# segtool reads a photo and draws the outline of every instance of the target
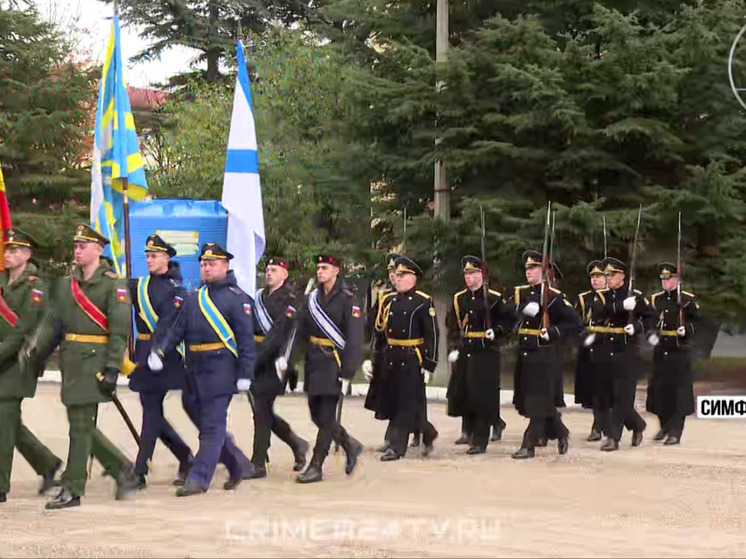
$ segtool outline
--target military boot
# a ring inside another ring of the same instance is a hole
[[[61,460],[57,460],[52,468],[43,474],[40,486],[38,492],[39,495],[43,495],[50,489],[54,487],[55,483],[55,476],[57,472],[60,468],[62,464]]]
[[[50,510],[56,510],[80,506],[80,497],[72,495],[67,488],[63,486],[58,494],[50,501],[45,504],[45,509]]]
[[[304,484],[308,483],[319,482],[323,480],[322,471],[322,466],[323,462],[319,460],[314,456],[306,470],[297,476],[296,481]]]
[[[293,443],[291,446],[293,453],[295,462],[293,467],[293,471],[301,471],[305,466],[307,462],[306,456],[309,449],[309,443],[294,433],[292,433],[293,439]]]
[[[115,500],[126,500],[134,497],[138,488],[138,480],[132,469],[128,468],[122,470],[117,480],[117,487],[115,495]]]

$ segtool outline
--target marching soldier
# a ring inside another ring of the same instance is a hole
[[[136,487],[133,465],[116,446],[111,443],[96,426],[98,404],[110,401],[115,392],[117,379],[122,366],[129,333],[131,307],[128,289],[112,270],[109,260],[100,256],[109,241],[87,225],[79,225],[74,236],[74,255],[76,266],[71,275],[61,279],[55,292],[54,305],[54,337],[50,342],[42,337],[40,356],[42,362],[61,342],[61,367],[62,377],[61,398],[68,412],[70,442],[66,469],[62,476],[62,487],[57,496],[46,505],[46,509],[59,509],[78,506],[85,491],[87,477],[86,462],[91,453],[117,481],[116,500],[132,496]]]
[[[254,478],[262,478],[267,476],[266,464],[271,435],[273,433],[289,446],[293,453],[295,462],[292,470],[300,471],[306,466],[306,455],[309,447],[309,443],[294,433],[289,424],[274,412],[274,402],[277,396],[284,394],[288,378],[292,375],[297,375],[294,370],[287,375],[278,375],[274,363],[280,356],[282,347],[290,337],[293,326],[293,319],[298,306],[295,294],[286,282],[288,275],[288,264],[279,258],[269,258],[265,272],[266,287],[258,291],[255,302],[255,326],[254,335],[258,351],[255,372],[255,380],[251,387],[249,398],[254,416],[254,437],[252,461]]]
[[[199,447],[184,485],[177,489],[176,495],[181,497],[204,493],[209,487],[219,461],[226,465],[230,478],[224,485],[225,490],[235,489],[243,480],[252,476],[251,464],[235,446],[227,429],[227,413],[233,394],[250,390],[254,374],[255,350],[252,298],[237,286],[235,275],[228,267],[233,255],[214,243],[207,243],[202,246],[200,255],[201,287],[182,301],[179,296],[174,299],[174,306],[181,310],[170,328],[156,331],[148,363],[152,371],[163,370],[163,358],[183,340],[185,344],[187,369],[185,398],[184,402],[186,411],[199,430]]]
[[[615,258],[607,258],[603,261],[608,288],[596,290],[591,310],[593,322],[598,326],[591,327],[582,344],[592,349],[593,368],[597,383],[594,407],[600,429],[605,434],[606,438],[601,448],[602,452],[618,450],[624,426],[633,431],[631,446],[640,446],[646,424],[634,407],[638,372],[642,369],[633,339],[651,326],[654,315],[642,293],[636,290],[630,292],[628,279],[629,269],[626,264]]]
[[[659,417],[660,430],[653,440],[659,441],[665,439],[664,445],[674,445],[680,443],[686,416],[694,413],[693,376],[691,346],[697,320],[699,308],[694,295],[681,290],[679,275],[676,265],[666,262],[659,264],[658,268],[663,290],[652,296],[651,304],[658,317],[657,330],[648,337],[650,344],[655,346],[653,374],[648,387],[646,409]]]
[[[389,285],[379,290],[377,294],[376,301],[369,313],[367,323],[367,329],[370,334],[373,359],[363,361],[362,368],[365,378],[370,382],[364,405],[366,409],[376,412],[378,392],[386,371],[384,359],[384,352],[386,341],[386,337],[383,319],[386,303],[395,292],[395,262],[399,255],[391,252],[387,257],[387,268],[389,280]],[[391,425],[389,420],[385,434],[383,447],[376,449],[380,452],[386,452],[390,445]]]
[[[14,447],[18,449],[21,454],[42,478],[39,495],[52,487],[56,471],[61,467],[61,460],[45,447],[21,421],[21,399],[34,397],[37,384],[37,370],[29,367],[21,367],[17,355],[28,336],[32,333],[42,315],[48,296],[47,284],[38,277],[36,265],[30,261],[36,243],[27,235],[11,230],[5,243],[4,256],[5,269],[0,275],[0,364],[0,455],[0,503],[5,503],[9,489]]]
[[[308,395],[308,404],[312,419],[318,431],[311,461],[306,470],[296,478],[299,483],[321,482],[323,465],[333,440],[343,448],[346,454],[345,474],[351,475],[363,450],[363,445],[351,436],[337,420],[336,412],[340,396],[344,393],[357,368],[361,364],[364,327],[359,300],[339,276],[341,263],[336,257],[329,255],[319,255],[316,260],[318,288],[311,292],[298,319],[298,334],[295,341],[295,348],[302,341],[307,341],[304,374],[304,390]],[[279,363],[277,367],[281,370],[285,364]]]
[[[396,261],[396,293],[388,298],[383,320],[387,338],[384,353],[386,376],[380,387],[381,393],[377,403],[377,417],[391,420],[390,448],[381,457],[381,461],[393,461],[405,456],[409,434],[415,431],[421,431],[424,446],[423,455],[428,456],[439,433],[427,419],[426,386],[432,373],[436,368],[439,331],[435,311],[430,296],[416,289],[417,278],[422,276],[422,271],[413,261],[405,257],[399,257]]]
[[[489,290],[487,296],[484,289],[485,263],[473,256],[465,256],[462,260],[464,279],[467,289],[456,293],[446,319],[450,352],[447,359],[456,365],[449,380],[448,393],[448,416],[463,416],[464,431],[470,435],[470,444],[467,454],[480,454],[486,451],[495,409],[499,410],[500,370],[499,337],[509,330],[514,320],[514,314],[498,291]]]
[[[546,286],[546,309],[542,300],[542,253],[530,250],[523,253],[528,285],[516,287],[512,300],[518,316],[518,357],[516,366],[514,403],[519,414],[530,419],[520,449],[511,456],[516,459],[534,458],[536,444],[549,435],[558,439],[558,454],[565,454],[569,446],[569,433],[556,408],[558,384],[555,377],[556,368],[553,362],[558,354],[555,346],[561,339],[576,335],[580,327],[578,316],[563,294],[557,289]]]
[[[593,442],[601,440],[601,427],[597,412],[593,405],[595,384],[593,363],[591,359],[593,348],[580,343],[578,351],[575,375],[575,402],[585,408],[592,408],[594,417],[592,428],[587,440]],[[592,318],[591,313],[596,291],[606,288],[606,278],[604,274],[604,264],[597,259],[588,263],[587,270],[592,289],[579,294],[574,303],[576,309],[586,330],[592,326]]]
[[[178,312],[173,303],[175,297],[184,297],[178,264],[170,259],[176,255],[176,250],[157,235],[147,237],[145,252],[149,276],[130,280],[130,293],[134,304],[137,335],[135,350],[135,362],[140,364],[130,375],[129,389],[139,393],[143,411],[140,448],[135,463],[135,472],[140,490],[146,486],[145,480],[157,441],[159,437],[180,462],[177,483],[182,483],[186,478],[193,456],[189,447],[164,417],[163,401],[169,390],[184,390],[183,347],[175,349],[164,355],[164,367],[162,371],[152,371],[146,363],[151,347],[151,336],[160,322],[162,328],[169,328]]]

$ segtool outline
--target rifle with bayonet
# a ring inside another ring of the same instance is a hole
[[[541,323],[541,328],[545,329],[549,327],[548,300],[549,290],[548,278],[549,262],[550,257],[549,252],[551,209],[551,202],[548,202],[545,229],[544,241],[542,255],[542,272],[541,295],[542,316]]]
[[[638,243],[639,233],[641,221],[642,207],[642,203],[639,208],[636,228],[634,237],[630,267],[630,271],[627,297],[634,297],[634,288],[636,264]],[[634,310],[629,312],[629,323],[634,322]]]

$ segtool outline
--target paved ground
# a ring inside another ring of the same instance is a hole
[[[174,458],[158,446],[149,488],[132,501],[114,502],[112,479],[102,477],[96,464],[82,508],[46,514],[42,507],[46,499],[36,496],[37,478],[28,465],[17,455],[9,503],[0,506],[0,557],[57,556],[66,557],[367,556],[513,556],[678,556],[739,557],[746,548],[746,421],[688,420],[682,446],[665,448],[651,440],[658,422],[646,414],[649,427],[642,447],[631,449],[627,433],[619,453],[600,453],[597,443],[584,442],[592,419],[587,412],[572,409],[563,415],[572,433],[570,453],[560,458],[554,446],[539,451],[535,460],[521,463],[510,458],[527,423],[509,405],[502,408],[508,427],[502,442],[491,445],[486,455],[471,457],[451,443],[458,435],[459,421],[445,416],[443,403],[431,404],[431,415],[441,434],[434,455],[424,460],[415,453],[401,462],[382,464],[372,449],[380,443],[384,425],[374,420],[358,398],[347,401],[343,422],[369,449],[351,478],[344,475],[342,457],[327,459],[324,482],[303,487],[294,482],[291,452],[274,438],[271,449],[272,471],[269,479],[243,483],[234,493],[221,490],[227,473],[220,467],[208,495],[177,500],[170,482],[177,466]],[[67,422],[54,385],[42,385],[36,398],[24,403],[24,421],[64,459],[66,453]],[[279,402],[278,411],[308,439],[315,435],[303,396],[289,396]],[[230,424],[241,447],[250,452],[252,432],[249,404],[238,396],[231,407]],[[99,414],[104,431],[134,457],[135,445],[113,406],[108,404]],[[174,396],[167,400],[167,414],[195,447],[197,435]],[[137,396],[122,388],[120,396],[138,426],[140,418]]]

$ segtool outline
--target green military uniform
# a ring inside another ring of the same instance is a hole
[[[48,299],[47,286],[38,276],[36,266],[29,261],[20,277],[11,282],[9,269],[0,274],[0,495],[2,499],[9,490],[14,447],[18,450],[38,474],[50,482],[62,461],[41,443],[21,421],[21,399],[35,396],[37,381],[37,372],[35,368],[20,367],[18,353],[26,338],[36,326]],[[18,247],[33,248],[33,240],[20,232],[11,231],[5,248]]]
[[[101,375],[113,384],[122,366],[129,330],[131,315],[131,305],[128,287],[112,270],[108,260],[102,258],[99,266],[88,279],[84,279],[82,269],[76,268],[71,275],[60,280],[55,291],[54,304],[55,330],[56,338],[52,344],[61,343],[60,356],[62,379],[61,398],[68,411],[70,443],[66,470],[62,476],[63,485],[72,497],[81,497],[85,491],[87,458],[91,453],[118,482],[117,499],[134,484],[133,465],[114,444],[110,442],[96,426],[97,404],[111,401],[111,392],[102,391]],[[97,242],[105,246],[109,241],[87,226],[82,225],[77,228],[74,240],[78,242]],[[76,283],[83,295],[106,319],[102,326],[100,314],[80,302],[80,297],[75,297]]]

